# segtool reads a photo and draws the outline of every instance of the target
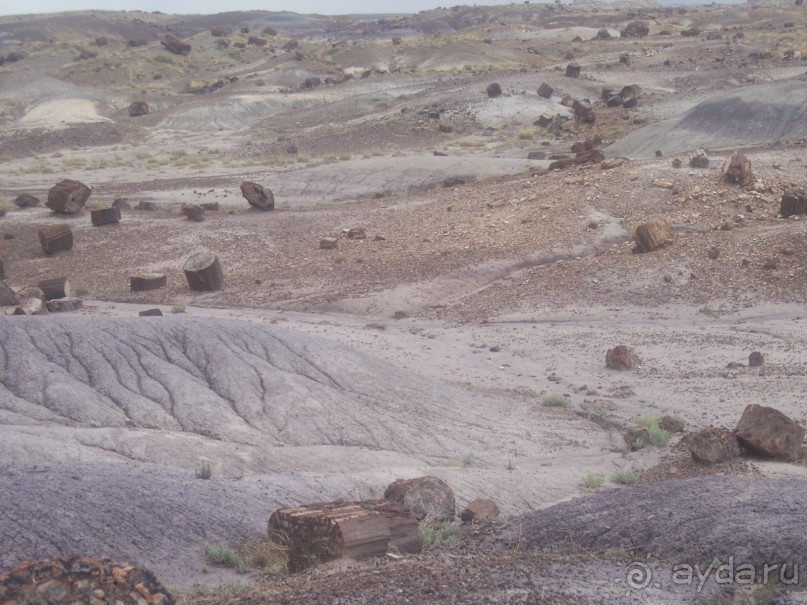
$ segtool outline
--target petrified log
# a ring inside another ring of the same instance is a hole
[[[489,98],[495,98],[501,96],[502,92],[501,86],[497,83],[492,83],[486,87],[486,92]]]
[[[493,521],[499,517],[500,512],[496,503],[492,499],[478,498],[469,503],[459,516],[464,524],[475,524]]]
[[[25,604],[44,603],[54,604],[81,603],[114,603],[124,605],[134,605],[144,603],[151,605],[175,605],[173,597],[148,570],[125,563],[116,563],[109,560],[96,560],[81,556],[76,556],[66,559],[58,558],[34,562],[27,562],[4,574],[0,574],[0,602]]]
[[[733,182],[739,184],[743,187],[749,187],[753,182],[753,172],[750,162],[742,151],[736,150],[729,159],[723,169],[724,176],[729,182]]]
[[[732,459],[740,455],[740,446],[734,434],[729,429],[709,427],[694,434],[689,443],[690,454],[695,461],[701,464],[708,465],[718,464]]]
[[[196,222],[200,222],[204,221],[205,217],[204,215],[205,213],[204,209],[200,206],[195,204],[190,204],[186,203],[181,206],[181,213],[189,219]]]
[[[577,63],[569,63],[566,68],[565,76],[569,77],[578,78],[580,75],[581,70],[581,66]]]
[[[186,55],[191,52],[191,45],[176,36],[172,34],[166,34],[165,38],[160,42],[170,53],[181,55]]]
[[[90,188],[81,182],[69,179],[65,179],[54,186],[49,190],[46,206],[55,212],[64,213],[74,213],[79,211],[85,204],[91,193]]]
[[[263,210],[274,210],[274,199],[272,191],[265,188],[258,184],[253,182],[246,181],[241,183],[241,189],[242,195],[246,198],[250,205]]]
[[[384,555],[391,546],[405,553],[418,553],[422,547],[422,540],[417,521],[383,500],[352,503],[337,501],[276,510],[268,521],[269,534],[282,536],[286,540],[289,571],[296,572],[320,563],[339,558],[362,559]]]
[[[47,314],[47,309],[42,299],[36,296],[30,296],[28,297],[24,297],[18,300],[16,307],[13,312],[13,315],[36,315]]]
[[[114,206],[109,208],[99,209],[91,211],[91,221],[93,225],[98,226],[109,224],[118,223],[121,218],[121,212],[119,207]]]
[[[135,292],[149,291],[159,289],[165,287],[167,283],[167,279],[165,274],[157,273],[148,273],[138,272],[130,276],[130,291]]]
[[[73,236],[72,231],[69,225],[59,224],[61,225],[52,225],[44,227],[39,230],[39,239],[44,252],[49,255],[62,251],[70,250],[73,245]]]
[[[434,476],[425,476],[407,480],[399,479],[389,485],[385,491],[384,496],[386,500],[403,508],[414,518],[421,520],[427,518],[439,521],[453,521],[456,511],[454,494],[452,488],[444,481]]]
[[[551,86],[544,82],[540,86],[537,91],[537,94],[542,97],[547,99],[551,97],[554,91],[554,90]]]
[[[675,240],[675,236],[668,222],[662,218],[635,226],[633,235],[639,252],[650,252],[669,244]]]
[[[0,259],[0,280],[2,280],[6,279],[6,276],[2,259]]]
[[[209,203],[204,203],[200,204],[201,208],[205,211],[218,211],[220,210],[220,206],[219,202],[207,202]]]
[[[155,202],[145,201],[140,201],[136,207],[137,210],[152,211],[157,210],[157,205]]]
[[[758,455],[780,459],[795,461],[798,457],[805,434],[805,429],[796,421],[790,418],[775,408],[751,404],[746,407],[734,431],[737,439],[744,448]]]
[[[223,283],[223,273],[217,257],[211,253],[201,252],[193,255],[187,259],[184,265],[184,272],[189,285],[190,289],[196,291],[212,291],[221,290]]]
[[[132,103],[129,107],[128,112],[129,117],[137,117],[149,114],[150,109],[149,105],[145,102],[141,101],[137,101]]]
[[[69,280],[65,277],[43,280],[38,283],[38,288],[43,292],[45,301],[70,297],[74,297],[74,292]]]
[[[803,191],[788,191],[782,194],[780,205],[780,214],[785,218],[794,215],[807,213],[807,192]]]
[[[149,317],[158,316],[160,317],[164,315],[161,310],[157,308],[153,308],[155,309],[150,309],[139,312],[139,317]]]
[[[640,361],[633,348],[625,345],[619,345],[607,351],[606,356],[606,367],[610,369],[621,370],[630,370],[639,365]]]
[[[65,297],[46,301],[46,307],[49,312],[70,312],[78,310],[83,307],[83,302],[81,299],[72,297]]]

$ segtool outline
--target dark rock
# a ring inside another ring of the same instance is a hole
[[[659,419],[658,425],[661,429],[666,431],[671,434],[680,433],[684,431],[685,425],[683,421],[674,417],[666,415]]]
[[[780,208],[779,212],[783,218],[787,218],[793,215],[800,215],[807,214],[807,191],[796,191],[794,190],[783,193],[780,203]]]
[[[527,159],[530,160],[544,160],[546,157],[546,153],[543,151],[530,151],[528,154]]]
[[[191,45],[187,43],[178,37],[172,34],[166,34],[165,38],[160,43],[171,53],[179,55],[188,55],[191,51]]]
[[[623,434],[623,437],[630,451],[636,451],[643,448],[650,443],[650,436],[648,430],[643,427],[632,427]]]
[[[64,179],[49,190],[46,206],[55,212],[62,213],[75,213],[82,209],[91,193],[91,189],[79,181]]]
[[[699,36],[701,32],[699,28],[695,26],[681,31],[681,35],[685,37],[695,37]]]
[[[104,36],[100,36],[95,39],[95,45],[99,47],[103,47],[108,45],[108,39]]]
[[[267,45],[267,40],[264,39],[257,36],[249,36],[247,44],[259,47],[263,47]]]
[[[128,109],[128,113],[129,117],[136,117],[146,115],[149,113],[149,106],[146,102],[138,101],[131,104]]]
[[[141,47],[146,46],[150,43],[147,39],[143,38],[132,38],[134,39],[129,39],[127,43],[129,47]]]
[[[640,361],[633,348],[623,345],[619,345],[607,351],[606,358],[606,367],[610,369],[619,370],[629,370],[639,366]]]
[[[540,86],[537,91],[537,94],[542,97],[547,99],[551,97],[554,91],[551,86],[544,82]]]
[[[140,201],[136,207],[137,210],[150,211],[154,211],[157,209],[157,205],[155,202],[145,201]]]
[[[774,408],[752,404],[747,406],[735,429],[736,436],[743,448],[760,455],[773,458],[795,461],[798,457],[805,433],[805,429],[796,422]]]
[[[749,367],[760,367],[764,365],[764,355],[760,352],[756,351],[749,354],[749,364],[748,362]]]
[[[466,508],[460,513],[460,517],[463,523],[467,525],[473,524],[488,523],[497,520],[500,514],[498,506],[493,500],[484,498],[477,498],[470,502]]]
[[[657,249],[675,242],[675,235],[667,221],[663,219],[657,219],[655,220],[640,224],[633,228],[633,236],[639,252],[651,252]]]
[[[594,39],[599,40],[606,40],[611,39],[611,35],[607,28],[601,28],[597,33]]]
[[[707,465],[719,464],[737,457],[741,454],[739,443],[732,432],[724,428],[707,428],[692,435],[689,444],[689,450],[692,457],[696,462]]]
[[[645,22],[638,20],[633,20],[620,33],[620,37],[624,38],[641,37],[646,37],[649,33],[649,26]]]
[[[366,231],[363,227],[355,227],[349,229],[346,234],[347,239],[363,239],[367,238]]]
[[[205,220],[205,211],[200,205],[184,203],[181,208],[181,214],[185,216],[190,220],[197,222],[201,222]]]
[[[17,196],[14,201],[15,205],[21,208],[30,208],[38,206],[40,202],[39,198],[29,194],[24,193]]]
[[[689,161],[689,166],[696,168],[708,168],[710,162],[705,150],[699,149],[695,156],[691,157]]]
[[[502,92],[501,86],[497,83],[493,83],[488,85],[486,89],[487,94],[489,98],[495,98],[501,96]]]
[[[273,210],[275,202],[273,194],[271,190],[265,188],[258,184],[253,182],[246,181],[241,183],[241,190],[242,194],[247,200],[251,206],[264,210]]]
[[[577,63],[572,62],[568,64],[566,68],[565,75],[568,77],[579,78],[581,71],[581,66]]]
[[[233,35],[233,29],[226,27],[213,27],[211,30],[211,35],[215,37],[225,37]]]
[[[753,174],[751,164],[742,151],[736,150],[729,159],[723,169],[724,176],[727,181],[739,184],[743,187],[749,187],[753,182]]]
[[[137,316],[144,317],[162,317],[163,315],[162,311],[158,308],[154,308],[139,312]]]

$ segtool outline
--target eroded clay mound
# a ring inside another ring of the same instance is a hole
[[[643,561],[647,555],[672,562],[709,563],[715,560],[726,562],[732,556],[736,563],[747,563],[761,567],[767,564],[783,564],[803,566],[807,560],[807,511],[803,504],[807,495],[807,481],[711,476],[696,479],[655,482],[624,489],[613,490],[559,504],[550,508],[526,514],[510,522],[511,539],[518,538],[522,547],[564,551],[582,548],[598,553],[626,551]]]

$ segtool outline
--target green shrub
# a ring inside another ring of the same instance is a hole
[[[184,313],[186,309],[185,305],[181,303],[174,303],[169,311],[173,314],[175,314]]]
[[[634,470],[630,468],[624,469],[619,469],[614,472],[611,479],[614,483],[626,485],[631,485],[637,482],[639,478],[638,474]]]
[[[656,426],[652,428],[648,429],[649,437],[652,444],[661,447],[665,446],[669,443],[670,439],[670,435],[667,431]]]
[[[602,487],[604,484],[605,479],[603,475],[587,472],[583,477],[583,484],[585,488],[592,489],[596,489]]]
[[[205,556],[207,560],[211,565],[235,569],[239,573],[245,573],[248,569],[250,565],[248,560],[229,547],[224,545],[218,545],[214,546],[207,546],[205,552]]]
[[[544,397],[542,401],[542,405],[546,407],[562,407],[568,405],[568,401],[563,395],[557,394],[551,394]]]
[[[455,522],[443,522],[439,524],[434,524],[426,520],[419,524],[420,531],[423,541],[424,546],[436,546],[456,538],[460,532],[460,525]]]

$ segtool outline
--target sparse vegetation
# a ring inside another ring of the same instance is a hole
[[[235,569],[239,573],[246,573],[250,565],[247,559],[228,546],[224,545],[216,545],[212,546],[207,546],[205,550],[205,558],[211,565]]]
[[[184,313],[186,309],[185,305],[184,304],[179,302],[176,302],[171,305],[170,312],[173,314],[177,314]]]
[[[629,467],[624,469],[618,469],[612,474],[611,479],[614,483],[626,485],[631,485],[637,482],[639,478],[638,473]]]
[[[0,383],[5,383],[8,378],[8,374],[5,371],[1,370],[0,371]]]
[[[546,407],[564,407],[568,405],[569,401],[563,395],[559,394],[549,394],[542,399],[541,404]]]
[[[520,140],[532,140],[534,137],[534,133],[530,130],[524,130],[520,132],[519,131],[518,138]]]
[[[603,486],[605,481],[605,477],[603,475],[597,474],[591,472],[587,472],[583,477],[582,483],[585,488],[590,489],[597,489]]]
[[[88,289],[84,286],[80,284],[74,286],[74,293],[78,296],[82,296],[86,294]]]
[[[460,532],[460,525],[455,522],[441,522],[437,523],[431,522],[428,519],[421,522],[419,527],[424,546],[431,547],[440,545],[444,542],[452,540],[459,536]]]
[[[650,414],[642,414],[636,418],[636,423],[640,426],[644,427],[648,432],[650,442],[654,445],[661,447],[665,446],[669,443],[670,439],[669,433],[658,426],[659,418]]]

